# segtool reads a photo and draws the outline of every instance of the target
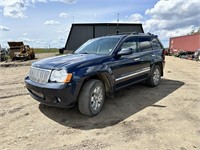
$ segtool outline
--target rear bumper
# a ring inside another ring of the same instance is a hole
[[[59,107],[68,108],[73,106],[77,99],[77,95],[78,95],[75,90],[74,85],[71,83],[67,84],[61,83],[48,83],[44,85],[44,84],[37,83],[30,80],[28,76],[25,80],[25,84],[32,98],[46,105],[54,106]]]

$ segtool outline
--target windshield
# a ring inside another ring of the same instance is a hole
[[[103,38],[98,38],[89,40],[85,43],[79,48],[75,51],[75,53],[82,54],[99,54],[106,55],[110,54],[117,44],[121,38],[117,37],[107,37]]]

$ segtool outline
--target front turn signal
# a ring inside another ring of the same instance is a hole
[[[72,73],[68,73],[65,80],[63,81],[66,83],[70,82],[72,77]]]

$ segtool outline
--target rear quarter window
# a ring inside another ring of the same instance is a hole
[[[162,49],[162,47],[160,43],[157,38],[152,38],[152,41],[151,41],[153,49]]]

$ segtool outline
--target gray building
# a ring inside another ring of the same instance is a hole
[[[141,33],[145,32],[143,30],[142,24],[138,24],[122,23],[91,23],[87,24],[72,24],[72,25],[67,41],[64,49],[69,50],[75,50],[88,40],[94,38],[102,36],[111,35],[120,33],[131,32],[136,32]]]

